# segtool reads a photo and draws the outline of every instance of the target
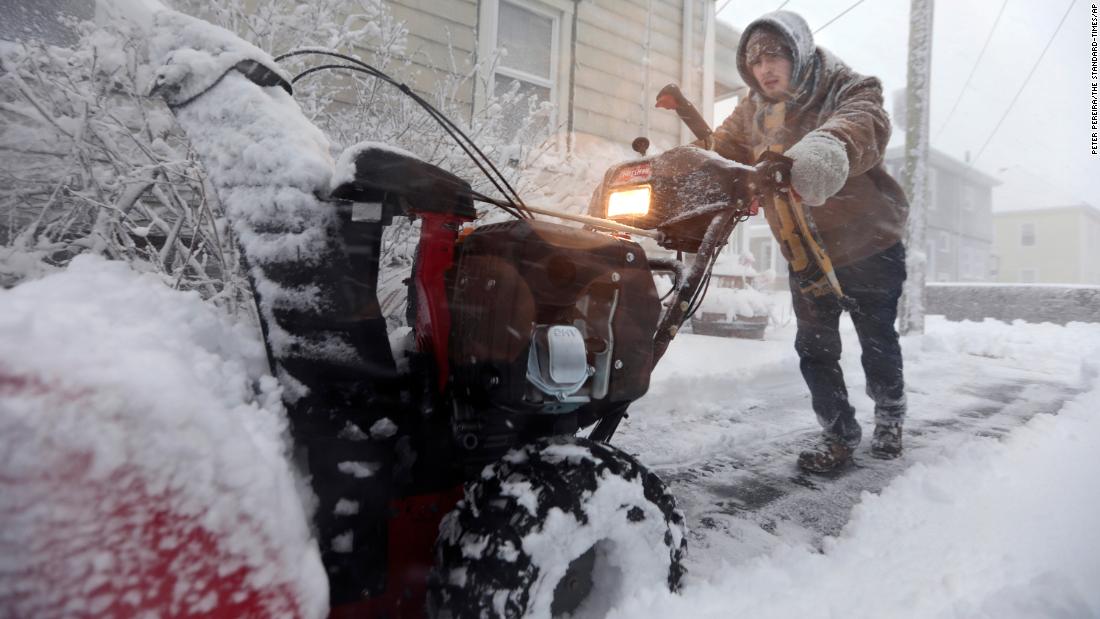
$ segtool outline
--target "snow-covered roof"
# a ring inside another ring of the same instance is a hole
[[[994,217],[1001,216],[1010,216],[1020,214],[1052,213],[1070,211],[1083,211],[1091,214],[1095,216],[1100,216],[1100,208],[1084,202],[1074,204],[1028,207],[1023,205],[1015,204],[1005,205],[996,209],[993,213]]]
[[[994,191],[994,212],[1033,211],[1044,210],[1048,208],[1079,208],[1085,201],[1086,196],[1067,191],[1065,186],[1034,173],[1022,166],[1016,165],[1003,169],[1004,184]]]
[[[1001,185],[1003,181],[975,167],[971,164],[959,160],[937,149],[930,147],[929,152],[929,161],[934,167],[954,173],[973,181],[989,187],[995,187]],[[887,149],[885,156],[885,160],[892,163],[903,158],[904,154],[904,146],[895,146]]]

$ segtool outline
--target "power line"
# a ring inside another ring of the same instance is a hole
[[[1007,5],[1008,0],[1004,0],[989,32],[981,50],[964,84],[952,106],[950,111],[936,135],[936,138],[940,136],[952,118],[966,92],[986,51],[999,22]]]
[[[719,13],[727,7],[733,0],[726,0],[716,9],[715,14]],[[790,0],[784,0],[775,10],[776,11],[780,10],[790,2]]]
[[[1064,15],[1023,82],[1011,101],[1009,105],[989,136],[983,144],[976,155],[972,163],[975,164],[998,131],[1025,88],[1064,24],[1069,15],[1072,8],[1075,4],[1077,0],[1071,0]]]
[[[812,34],[816,34],[828,26],[842,17],[850,11],[855,8],[866,0],[858,0],[854,4],[850,6],[839,14],[834,17],[816,30],[814,30]]]

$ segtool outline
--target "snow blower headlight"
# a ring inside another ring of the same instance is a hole
[[[644,217],[649,213],[652,194],[650,185],[640,185],[611,191],[608,197],[607,206],[607,217],[611,219]]]

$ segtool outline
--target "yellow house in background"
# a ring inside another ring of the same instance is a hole
[[[1007,211],[994,213],[994,248],[996,281],[1008,283],[1043,283],[1100,285],[1100,209],[1085,203],[1075,205],[1049,208]]]

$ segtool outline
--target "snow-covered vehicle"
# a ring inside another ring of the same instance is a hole
[[[346,151],[333,166],[325,137],[302,116],[291,95],[293,80],[265,53],[204,22],[166,11],[157,14],[153,54],[161,59],[151,91],[168,103],[191,140],[237,235],[256,297],[271,366],[281,384],[297,458],[315,495],[310,501],[334,616],[419,616],[426,606],[436,616],[544,616],[599,612],[623,596],[657,586],[678,589],[686,544],[683,517],[661,479],[609,442],[631,403],[647,392],[651,371],[683,323],[700,305],[719,249],[760,198],[787,183],[781,165],[766,175],[691,145],[614,166],[592,198],[597,217],[554,215],[586,224],[585,229],[539,219],[470,140],[405,85],[397,85],[449,129],[504,197],[484,196],[463,179],[390,146],[363,143]],[[402,216],[420,225],[415,265],[408,283],[408,334],[389,334],[378,304],[379,253],[385,228]],[[650,260],[629,234],[649,235],[668,249],[696,254],[690,267],[676,260]],[[245,607],[221,607],[221,596],[201,605],[206,614],[261,615],[272,611],[260,594]],[[515,220],[478,226],[475,202],[489,203],[513,215]],[[358,60],[328,51],[309,50],[346,68],[390,78]],[[654,286],[654,271],[674,273],[676,283],[663,306]]]
[[[702,335],[762,339],[769,323],[771,299],[754,286],[758,273],[748,260],[722,255],[712,271],[711,289],[707,292],[699,309],[691,319],[692,333]]]

